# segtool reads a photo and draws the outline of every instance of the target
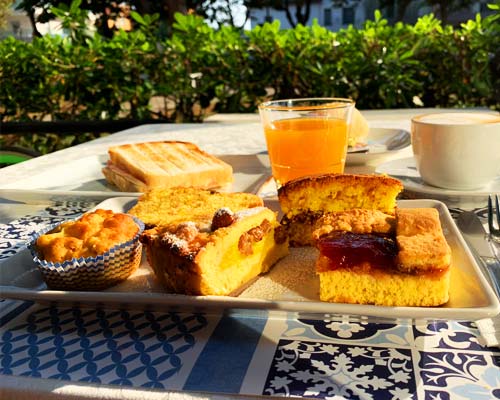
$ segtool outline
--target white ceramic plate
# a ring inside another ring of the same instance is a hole
[[[397,153],[411,145],[411,137],[409,132],[405,130],[390,128],[370,128],[367,138],[367,145],[364,152],[358,152],[359,149],[349,151],[346,158],[346,165],[360,165],[379,162],[386,160],[397,155]]]
[[[434,198],[445,202],[449,205],[456,204],[462,207],[468,206],[475,207],[486,206],[487,198],[489,194],[500,193],[500,177],[482,189],[465,191],[457,190],[452,190],[435,187],[427,184],[422,180],[418,172],[414,158],[403,158],[389,161],[378,166],[375,171],[377,173],[390,175],[402,181],[406,193],[413,198]]]
[[[136,308],[155,308],[165,307],[181,310],[217,311],[228,310],[265,310],[271,312],[294,312],[303,317],[320,319],[333,314],[366,316],[381,319],[408,318],[414,320],[442,320],[446,319],[475,320],[496,316],[500,310],[499,303],[462,238],[445,205],[435,200],[406,200],[398,202],[400,207],[435,207],[439,212],[444,232],[453,254],[453,269],[451,280],[450,301],[442,307],[388,307],[320,302],[318,296],[318,280],[313,268],[317,254],[315,248],[293,248],[290,255],[278,262],[269,273],[259,278],[237,297],[195,296],[165,294],[144,258],[138,271],[125,282],[105,291],[97,292],[48,291],[32,261],[28,250],[24,250],[0,263],[0,292],[3,297],[44,302],[76,303],[87,305],[103,304]],[[136,202],[136,198],[119,197],[105,200],[98,207],[124,212]],[[279,203],[275,200],[270,200],[265,204],[279,212]]]
[[[108,154],[85,157],[71,161],[60,167],[49,168],[38,174],[27,176],[25,178],[4,186],[0,190],[0,195],[12,201],[42,201],[53,196],[57,193],[70,195],[76,198],[80,195],[85,197],[106,198],[120,196],[133,196],[138,194],[119,192],[112,186],[108,185],[102,173],[102,169],[108,160]],[[231,165],[233,169],[234,183],[226,190],[237,191],[255,192],[264,182],[264,177],[271,175],[268,154],[235,155],[218,155],[217,157]],[[31,188],[27,191],[23,188]]]

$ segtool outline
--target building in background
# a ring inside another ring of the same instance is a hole
[[[311,25],[313,20],[317,20],[318,24],[334,31],[350,26],[361,27],[366,20],[373,19],[375,10],[379,8],[379,2],[375,0],[359,0],[347,1],[345,6],[341,7],[335,7],[332,0],[312,0],[311,5],[309,18],[306,25]],[[264,7],[260,8],[251,8],[250,13],[251,27],[278,20],[282,29],[292,28],[293,26],[288,19],[285,11],[277,11],[270,7]],[[448,23],[452,25],[458,25],[462,22],[475,18],[475,14],[479,13],[484,17],[492,13],[487,7],[487,3],[492,0],[482,0],[473,2],[471,6],[452,13],[448,16]],[[425,5],[425,1],[414,0],[407,6],[404,17],[401,21],[413,24],[422,16],[431,13],[437,14],[437,10]],[[392,5],[382,11],[382,16],[392,23],[396,22],[398,14],[398,7],[400,3],[398,0],[394,0]],[[292,15],[294,15],[296,7],[292,5],[290,10]]]
[[[5,38],[9,36],[12,36],[19,40],[30,41],[32,40],[32,29],[29,17],[22,11],[15,10],[20,0],[15,0],[7,16],[7,21],[4,27],[0,27],[0,40]]]
[[[350,25],[361,26],[368,17],[373,16],[377,3],[376,1],[362,0],[355,5],[344,7],[332,7],[332,0],[312,0],[310,8],[310,12],[308,21],[306,25],[311,25],[313,20],[317,20],[319,24],[327,28],[335,31]],[[250,13],[251,27],[278,20],[282,29],[294,28],[288,19],[285,11],[277,11],[270,7],[264,7],[262,8],[251,8]],[[290,11],[293,16],[295,12],[295,6],[292,5]]]

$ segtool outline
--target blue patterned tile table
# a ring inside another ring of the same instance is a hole
[[[324,315],[318,319],[295,313],[237,309],[226,313],[213,310],[185,311],[163,305],[155,307],[122,307],[111,303],[90,304],[83,301],[73,302],[17,300],[1,296],[0,305],[0,399],[37,399],[183,399],[281,398],[286,397],[328,399],[500,399],[500,347],[487,347],[474,321],[391,319],[376,319],[361,315]],[[257,121],[249,119],[244,121],[217,121],[200,125],[138,127],[115,135],[5,169],[0,174],[0,280],[5,281],[14,266],[27,262],[26,243],[31,234],[55,223],[78,217],[107,198],[118,195],[105,187],[98,171],[110,144],[131,141],[177,139],[194,141],[207,150],[230,157],[235,154],[253,157],[266,149]],[[409,116],[417,110],[398,113],[367,113],[370,123],[408,129]],[[243,190],[257,185],[268,166],[247,172]],[[351,166],[350,171],[371,172],[376,166]],[[12,281],[29,282],[20,269],[19,276],[8,277]],[[453,217],[461,212],[461,208],[455,204],[449,207]],[[484,219],[485,205],[473,209]]]

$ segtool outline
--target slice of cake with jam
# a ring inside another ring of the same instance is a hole
[[[451,263],[451,250],[444,237],[437,210],[432,208],[398,209],[394,218],[374,223],[365,219],[365,224],[359,221],[355,229],[344,230],[350,224],[339,223],[331,216],[321,221],[326,223],[312,234],[320,253],[317,260],[316,269],[320,282],[320,297],[322,301],[346,303],[369,304],[388,306],[438,306],[447,302],[449,298]],[[349,220],[349,216],[341,216],[340,219]]]
[[[332,220],[336,219],[339,212],[357,210],[358,215],[351,219],[351,224],[358,225],[357,218],[375,218],[383,223],[389,217],[393,217],[395,213],[397,195],[402,191],[403,186],[399,180],[387,176],[355,174],[328,174],[324,175],[307,177],[288,182],[278,189],[278,198],[284,215],[281,222],[289,236],[291,246],[304,246],[315,245],[311,233],[325,224],[319,220],[329,214],[336,216]]]

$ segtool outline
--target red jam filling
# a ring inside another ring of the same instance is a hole
[[[394,239],[386,236],[381,236],[373,234],[356,234],[345,232],[333,232],[328,235],[319,239],[318,246],[321,255],[326,256],[329,260],[326,266],[323,264],[322,269],[329,270],[334,270],[338,268],[352,268],[367,264],[372,268],[384,269],[391,268],[395,268],[395,257],[398,251],[397,245]]]

